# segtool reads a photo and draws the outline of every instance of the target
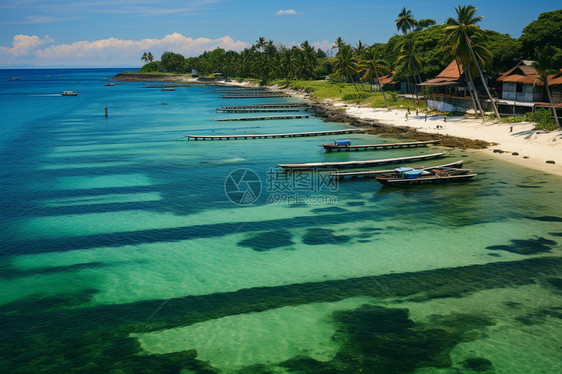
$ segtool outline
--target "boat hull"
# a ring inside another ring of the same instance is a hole
[[[376,180],[380,183],[386,186],[407,186],[427,184],[439,184],[460,182],[464,182],[472,180],[477,174],[461,174],[463,175],[440,176],[421,176],[417,178],[413,179],[398,178],[388,177],[376,177]]]

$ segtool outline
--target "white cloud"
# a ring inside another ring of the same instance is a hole
[[[16,57],[30,54],[32,52],[42,45],[53,42],[53,40],[47,36],[43,38],[36,36],[31,36],[19,34],[14,36],[11,49],[10,47],[0,47],[0,56],[7,55],[12,57]]]
[[[250,44],[239,40],[234,40],[229,36],[213,39],[203,37],[194,39],[178,33],[173,33],[159,39],[126,40],[115,38],[111,38],[92,41],[79,41],[68,44],[56,44],[43,48],[39,48],[46,43],[53,43],[52,39],[46,37],[42,39],[36,36],[18,35],[14,37],[13,48],[0,47],[0,64],[5,65],[24,64],[53,66],[76,65],[96,66],[119,65],[130,65],[135,66],[141,64],[140,57],[143,52],[150,51],[158,58],[163,52],[168,51],[179,53],[185,56],[196,56],[204,52],[220,47],[227,50],[241,50],[250,46]]]
[[[318,41],[310,44],[316,49],[321,49],[325,52],[329,52],[334,45],[334,43],[326,40],[321,40],[323,41]]]
[[[289,9],[285,10],[279,10],[274,14],[279,16],[282,15],[297,15],[297,12],[293,9]]]

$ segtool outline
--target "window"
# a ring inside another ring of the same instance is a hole
[[[519,82],[517,82],[516,85],[516,92],[519,92],[517,93],[523,92],[523,84]]]

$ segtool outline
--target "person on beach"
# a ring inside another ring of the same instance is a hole
[[[416,116],[420,115],[419,114],[419,108],[416,108]]]
[[[405,115],[405,121],[408,121],[408,112],[406,112]]]

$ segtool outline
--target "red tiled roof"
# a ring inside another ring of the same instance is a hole
[[[445,69],[434,78],[420,84],[420,85],[437,86],[441,86],[453,84],[456,84],[464,72],[464,69],[458,65],[456,60],[453,60]]]
[[[525,84],[534,84],[539,86],[543,86],[543,82],[539,79],[536,70],[532,66],[532,61],[521,61],[515,66],[506,72],[501,75],[497,80],[501,82],[513,82]],[[548,75],[548,86],[562,84],[562,70],[560,73]]]

